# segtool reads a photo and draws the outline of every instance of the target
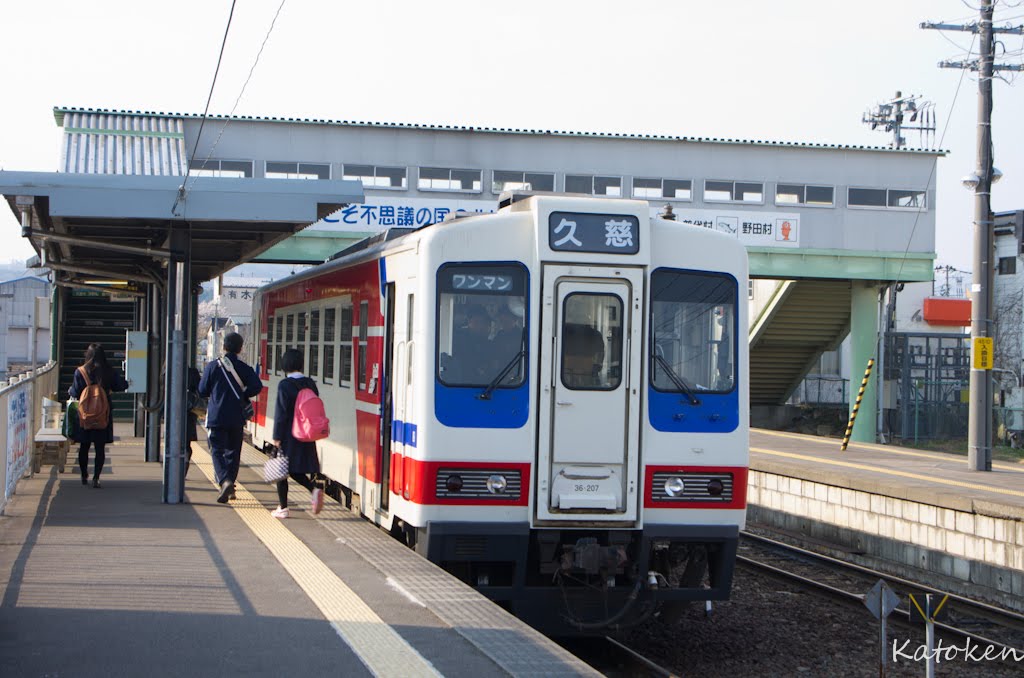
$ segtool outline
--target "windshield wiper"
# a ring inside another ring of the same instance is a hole
[[[681,393],[687,396],[689,404],[697,407],[701,404],[700,400],[696,397],[693,390],[687,386],[685,380],[677,375],[665,358],[655,353],[654,357],[658,364],[663,368],[670,379]]]
[[[526,354],[526,348],[524,347],[510,360],[496,377],[487,386],[476,398],[483,400],[490,400],[493,392],[501,381],[510,373],[515,366]]]

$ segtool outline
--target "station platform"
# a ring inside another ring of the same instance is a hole
[[[236,500],[227,505],[217,504],[210,460],[203,443],[195,444],[183,505],[161,504],[161,465],[144,462],[142,439],[124,438],[110,446],[100,490],[83,484],[73,462],[63,474],[49,465],[33,478],[23,480],[0,520],[0,676],[134,676],[141,675],[252,676],[309,675],[380,676],[601,675],[583,662],[330,499],[317,517],[308,512],[309,493],[293,482],[290,488],[291,518],[281,521],[269,515],[277,503],[276,490],[257,475],[263,457],[250,447],[244,450]]]
[[[977,595],[1016,609],[1024,609],[1024,464],[994,461],[991,472],[970,471],[965,456],[886,445],[851,443],[844,453],[838,439],[756,429],[750,435],[750,475],[748,487],[748,518],[749,522],[796,533],[841,548],[843,557],[876,559],[890,565],[895,574],[932,577],[939,583],[965,595]]]

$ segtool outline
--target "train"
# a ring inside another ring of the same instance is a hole
[[[745,523],[749,441],[746,250],[735,236],[658,217],[647,201],[517,192],[502,196],[496,213],[452,213],[444,221],[417,229],[391,228],[339,252],[324,263],[263,287],[253,298],[253,356],[265,387],[247,431],[256,448],[270,448],[275,394],[283,373],[279,356],[290,347],[303,351],[306,374],[316,380],[331,423],[331,435],[317,444],[328,493],[422,555],[540,630],[566,634],[591,635],[677,615],[695,602],[729,598],[738,540]]]

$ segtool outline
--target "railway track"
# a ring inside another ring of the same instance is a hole
[[[931,587],[764,537],[744,532],[741,536],[740,551],[736,562],[746,567],[775,575],[853,603],[863,604],[864,594],[879,579],[885,580],[902,601],[892,615],[904,622],[910,622],[908,594],[935,594],[949,597],[949,619],[935,624],[936,629],[959,638],[969,639],[983,646],[992,645],[998,652],[1006,648],[1024,652],[1024,615],[954,594],[950,594]]]
[[[601,637],[556,639],[561,644],[608,678],[675,678],[680,675],[659,665],[635,650],[608,636]]]

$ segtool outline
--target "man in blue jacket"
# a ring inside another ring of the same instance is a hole
[[[220,489],[217,501],[225,504],[234,494],[234,486],[239,469],[243,430],[246,420],[244,413],[249,398],[259,395],[262,390],[262,383],[253,369],[238,357],[243,345],[243,337],[237,333],[229,333],[224,338],[223,347],[225,354],[223,358],[207,364],[198,388],[199,395],[208,399],[206,428],[210,429],[208,439],[215,472],[215,479]]]

